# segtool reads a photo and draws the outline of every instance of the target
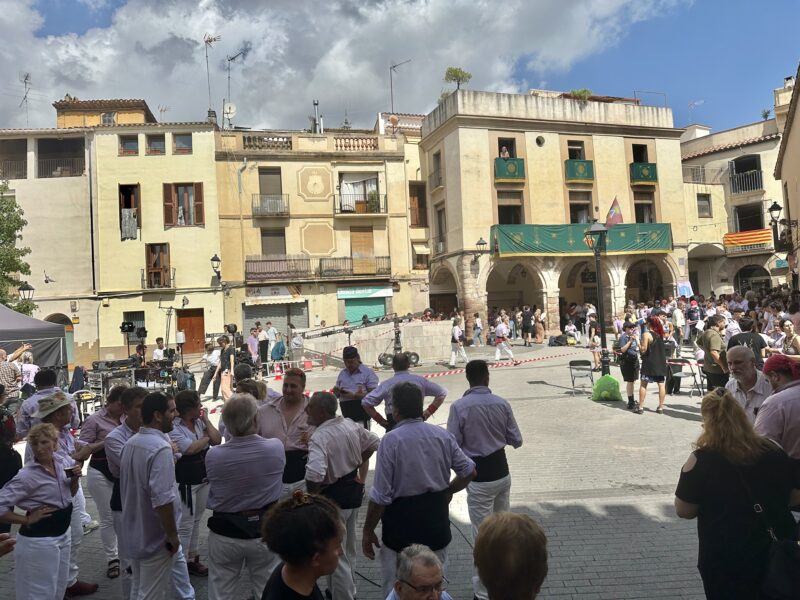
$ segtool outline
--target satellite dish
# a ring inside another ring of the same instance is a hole
[[[223,107],[223,114],[225,118],[232,119],[236,114],[237,109],[234,103],[226,102]]]
[[[394,114],[389,117],[389,120],[392,126],[396,128],[399,123],[399,118],[395,115]]]

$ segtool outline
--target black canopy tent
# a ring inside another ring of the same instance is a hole
[[[41,367],[67,367],[66,336],[64,326],[59,324],[43,321],[22,314],[0,304],[0,349],[4,349],[10,354],[16,350],[24,343],[30,343],[32,347],[31,351],[34,357],[34,363]]]

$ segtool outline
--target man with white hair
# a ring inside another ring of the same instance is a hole
[[[744,409],[751,423],[755,423],[757,413],[766,398],[772,394],[772,389],[770,383],[762,373],[756,369],[756,362],[754,353],[750,348],[743,346],[733,346],[728,350],[726,355],[728,367],[730,372],[730,378],[725,387]]]
[[[207,507],[214,512],[208,521],[209,573],[209,598],[234,598],[243,566],[248,572],[253,596],[259,598],[275,566],[277,558],[261,541],[261,521],[267,509],[281,497],[283,488],[283,476],[286,459],[283,443],[276,438],[266,439],[258,435],[258,408],[254,397],[249,394],[236,393],[227,401],[222,417],[226,430],[232,436],[225,444],[215,446],[208,451],[205,460],[209,491]]]
[[[427,546],[420,544],[412,544],[398,554],[397,561],[396,581],[392,590],[385,600],[416,600],[420,598],[436,598],[442,600],[454,600],[444,589],[446,583],[443,577],[442,564],[437,555]]]

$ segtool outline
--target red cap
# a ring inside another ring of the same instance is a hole
[[[783,354],[773,354],[765,361],[762,372],[766,374],[770,372],[785,373],[790,373],[793,379],[797,379],[800,378],[800,364]]]
[[[692,300],[690,303],[691,306],[697,306],[697,302],[696,300]]]

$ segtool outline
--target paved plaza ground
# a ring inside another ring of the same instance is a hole
[[[589,358],[588,350],[576,348],[513,348],[518,359],[542,359],[491,370],[491,389],[510,401],[525,439],[522,449],[508,451],[512,480],[512,510],[532,515],[543,527],[548,536],[549,572],[540,599],[705,598],[696,568],[697,552],[696,523],[675,518],[673,496],[680,469],[700,431],[699,395],[668,396],[665,415],[655,414],[655,389],[651,389],[643,416],[626,411],[624,402],[595,403],[584,390],[573,395],[567,365],[569,359]],[[447,570],[448,590],[456,600],[472,599],[470,529],[466,507],[466,492],[457,494],[451,506],[453,536]],[[97,530],[84,537],[79,560],[82,580],[100,583],[100,591],[91,598],[120,599],[120,581],[105,578],[106,563]],[[360,555],[356,565],[359,600],[379,600],[380,566]],[[434,379],[449,390],[448,400],[431,421],[444,427],[450,404],[468,387],[463,372]],[[0,598],[13,598],[13,558],[0,558]],[[332,388],[336,370],[309,372],[308,390]],[[206,578],[191,577],[199,600],[207,598]],[[470,357],[493,358],[494,349],[470,349]],[[448,370],[446,363],[419,367],[419,374]],[[207,528],[201,533],[201,555],[206,557]],[[90,512],[97,516],[92,499],[88,500]],[[243,574],[242,599],[248,598]],[[392,374],[383,370],[381,380]]]

